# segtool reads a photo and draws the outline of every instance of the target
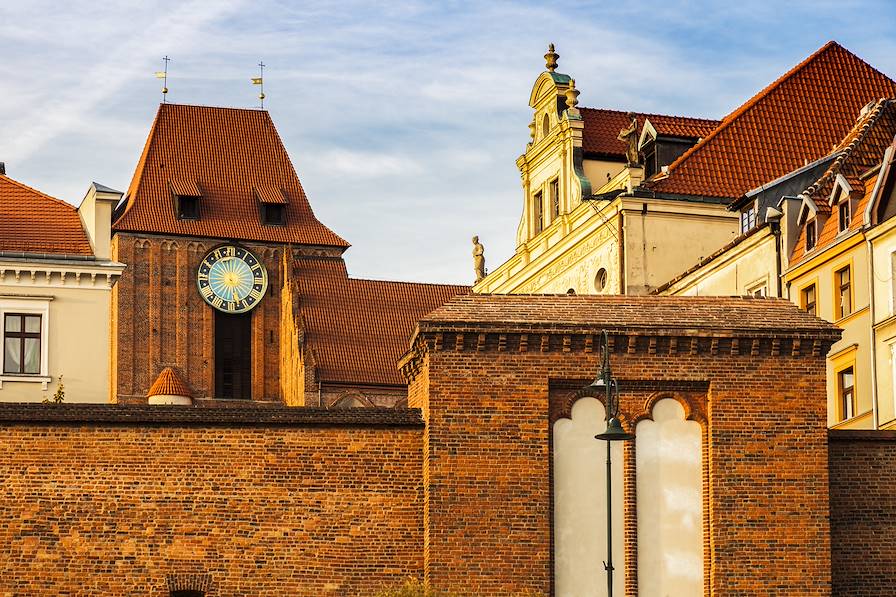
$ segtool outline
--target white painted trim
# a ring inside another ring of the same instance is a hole
[[[42,383],[42,390],[47,390],[48,384],[52,379],[48,377],[37,375],[14,375],[7,374],[3,375],[0,375],[0,391],[3,387],[3,382],[22,383]]]
[[[49,347],[50,302],[47,298],[31,296],[32,297],[20,297],[16,299],[6,298],[0,298],[0,340],[4,339],[5,325],[5,313],[12,313],[35,314],[41,316],[41,340],[40,371],[38,376],[49,381],[49,365],[48,361]],[[5,381],[22,381],[26,379],[36,379],[36,376],[16,376]],[[0,354],[0,371],[2,371],[2,354]],[[46,389],[46,381],[42,389]],[[5,373],[4,377],[9,376]]]

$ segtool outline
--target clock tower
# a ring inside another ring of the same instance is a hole
[[[281,402],[281,342],[284,314],[284,269],[303,257],[339,261],[348,244],[317,220],[267,111],[162,104],[158,112],[126,196],[113,215],[112,257],[128,265],[112,297],[113,325],[113,398],[120,402],[145,403],[148,390],[161,371],[170,367],[191,391],[193,400],[221,399]]]

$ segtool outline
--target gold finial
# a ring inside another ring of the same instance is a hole
[[[535,122],[533,117],[533,119],[529,124],[530,142],[528,143],[532,144],[534,142],[536,135],[536,126]]]
[[[264,109],[264,101],[265,97],[263,83],[263,76],[264,64],[261,60],[258,65],[260,70],[259,71],[259,76],[251,78],[252,85],[260,85],[260,90],[259,97],[261,104],[261,109]]]
[[[575,83],[574,79],[570,79],[569,86],[566,92],[566,102],[568,109],[572,110],[575,109],[579,102],[578,97],[581,93],[575,87]]]
[[[163,98],[163,103],[166,103],[166,96],[168,92],[167,81],[167,77],[168,63],[170,59],[167,55],[163,57],[164,65],[164,71],[155,71],[155,77],[159,79],[163,79],[163,86],[162,90]]]
[[[548,52],[544,56],[546,63],[546,69],[550,72],[554,72],[558,65],[557,59],[559,58],[559,54],[555,53],[555,47],[553,43],[549,44]]]

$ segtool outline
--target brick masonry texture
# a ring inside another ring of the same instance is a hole
[[[202,299],[196,288],[196,271],[207,250],[224,243],[215,239],[166,237],[117,233],[112,240],[112,258],[128,265],[112,292],[112,368],[113,400],[130,403],[145,403],[148,390],[164,367],[173,367],[191,389],[195,398],[211,398],[214,394],[214,311]],[[281,401],[280,377],[281,289],[284,246],[242,243],[263,262],[268,272],[269,286],[266,296],[252,314],[252,399],[258,401]]]
[[[705,566],[707,594],[749,596],[770,594],[811,596],[831,594],[828,506],[827,439],[825,422],[824,355],[839,332],[781,302],[728,299],[667,302],[628,297],[491,297],[457,298],[422,321],[413,352],[406,356],[403,369],[410,380],[409,406],[421,407],[427,423],[424,439],[426,501],[425,576],[436,585],[465,586],[471,594],[495,597],[526,588],[547,596],[551,590],[551,422],[574,396],[571,388],[588,385],[599,366],[598,339],[601,324],[619,327],[611,336],[613,373],[623,380],[621,414],[626,428],[649,413],[654,400],[671,395],[704,428]],[[626,595],[637,596],[635,486],[632,468],[634,444],[626,446],[626,550],[629,555]],[[663,321],[662,334],[640,329],[642,320]],[[779,321],[772,338],[762,322],[768,317]],[[734,312],[739,330],[723,329]],[[696,316],[705,322],[703,330],[691,327]]]
[[[0,416],[0,481],[4,489],[0,502],[0,595],[169,595],[169,588],[206,588],[208,596],[366,596],[385,583],[422,573],[421,420],[417,411],[325,412],[283,408],[237,409],[57,406],[40,410],[2,404]]]
[[[896,432],[885,431],[869,432],[865,431],[831,430],[829,454],[830,464],[830,494],[833,594],[839,597],[880,597],[893,594],[893,572],[896,568],[896,493],[893,488],[893,473],[896,469]]]

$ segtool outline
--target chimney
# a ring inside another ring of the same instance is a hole
[[[114,208],[121,199],[122,193],[94,182],[90,187],[84,199],[78,209],[82,224],[90,242],[94,255],[98,259],[108,260],[111,256],[111,233],[112,213]]]
[[[0,175],[6,175],[6,171],[5,162],[0,162]]]

